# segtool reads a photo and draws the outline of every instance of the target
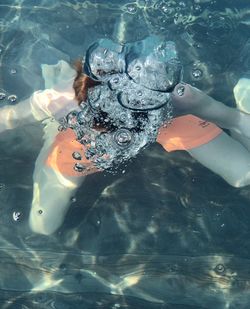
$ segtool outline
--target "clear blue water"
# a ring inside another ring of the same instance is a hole
[[[91,175],[77,193],[62,227],[53,236],[40,236],[31,232],[27,224],[32,194],[32,177],[35,161],[43,142],[41,125],[31,125],[1,134],[0,143],[0,308],[150,308],[175,308],[179,309],[218,308],[250,308],[249,284],[250,280],[250,187],[239,189],[232,188],[221,179],[197,163],[184,152],[167,154],[156,144],[146,150],[127,167],[125,174],[109,175]],[[83,55],[90,43],[101,37],[114,37],[122,34],[117,30],[122,14],[126,24],[124,35],[128,41],[134,41],[154,32],[176,42],[184,68],[184,79],[230,106],[234,105],[232,90],[238,79],[249,71],[250,58],[250,5],[248,1],[222,0],[159,1],[155,0],[121,1],[26,1],[0,0],[0,90],[9,95],[14,94],[18,98],[16,104],[36,90],[44,88],[40,65],[44,63],[53,64],[62,59],[69,62]],[[22,214],[18,221],[12,220],[15,212]],[[0,101],[3,106],[12,103],[5,99]]]

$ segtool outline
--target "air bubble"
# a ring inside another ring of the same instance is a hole
[[[15,75],[17,72],[17,70],[15,69],[11,69],[10,72],[11,75]]]
[[[112,79],[112,82],[116,84],[119,82],[119,79],[120,78],[116,77]]]
[[[9,96],[8,97],[8,101],[10,101],[12,103],[16,102],[17,98],[17,96],[15,95],[11,95]]]
[[[117,144],[122,147],[127,146],[131,143],[132,139],[132,133],[127,129],[119,129],[115,132],[114,137],[114,139]]]
[[[177,93],[179,96],[183,96],[185,91],[185,87],[183,86],[179,86],[177,89]]]
[[[192,76],[196,79],[200,79],[201,78],[203,74],[202,70],[198,69],[194,69],[192,72]]]
[[[6,98],[6,94],[4,92],[0,92],[0,100],[2,100]]]
[[[128,4],[125,9],[126,9],[127,12],[131,14],[135,14],[137,11],[137,5],[135,4]]]
[[[58,126],[58,131],[61,132],[66,130],[65,126],[61,125]]]
[[[138,65],[134,68],[138,71],[142,70],[141,69],[141,66]]]
[[[225,267],[223,264],[218,264],[217,266],[216,264],[215,270],[214,268],[215,272],[216,272],[220,274],[224,273],[226,268]]]
[[[84,111],[80,111],[82,112],[79,112],[77,116],[77,120],[79,124],[84,124],[86,121],[86,116],[85,118],[86,113]]]
[[[198,12],[202,10],[200,5],[194,5],[194,9],[197,13]]]
[[[166,6],[164,4],[161,8],[164,13],[167,13],[169,10],[170,9]]]
[[[72,156],[75,160],[81,160],[82,158],[81,154],[78,152],[74,152],[73,151]]]
[[[78,172],[84,172],[82,171],[86,168],[85,167],[83,164],[77,163],[74,165],[74,170]]]
[[[13,212],[13,215],[12,216],[14,221],[18,221],[19,220],[21,216],[21,212],[17,211]]]
[[[73,111],[74,112],[70,112],[67,116],[66,119],[69,126],[70,127],[72,128],[73,127],[78,123],[78,113]]]
[[[39,209],[38,212],[39,215],[43,214],[43,210]]]

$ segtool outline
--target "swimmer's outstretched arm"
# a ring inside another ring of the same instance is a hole
[[[48,89],[41,91],[37,91],[30,97],[22,101],[15,105],[7,105],[0,109],[0,133],[8,130],[16,128],[23,125],[30,124],[35,122],[42,121],[47,118],[52,118],[57,115],[58,116],[63,116],[67,114],[70,110],[77,108],[77,104],[74,100],[74,94],[73,90],[65,92],[52,89]]]
[[[30,98],[29,98],[15,105],[14,106],[10,105],[5,106],[0,109],[0,133],[3,132],[7,130],[13,129],[22,125],[36,122],[38,120],[34,117],[30,104]]]
[[[187,84],[178,84],[175,88],[172,94],[172,98],[174,107],[176,112],[180,114],[192,114],[205,120],[212,122],[221,127],[237,133],[246,137],[250,139],[250,115],[243,112],[238,109],[229,107],[222,103],[212,98],[203,92]],[[182,93],[183,89],[184,91],[182,96],[177,93]]]

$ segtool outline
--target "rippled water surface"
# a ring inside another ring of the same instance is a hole
[[[27,224],[32,196],[32,176],[35,161],[42,145],[42,125],[31,125],[1,134],[0,171],[0,308],[169,308],[194,309],[201,308],[249,308],[250,302],[249,284],[250,280],[250,188],[234,189],[182,152],[167,154],[157,145],[153,145],[142,153],[122,172],[115,175],[91,175],[73,198],[70,210],[62,227],[52,236],[41,236],[31,233]],[[184,80],[203,90],[230,106],[234,105],[232,90],[238,79],[250,69],[250,5],[247,0],[230,0],[218,1],[200,0],[166,1],[162,0],[112,1],[36,1],[0,0],[0,105],[17,104],[35,90],[44,88],[40,64],[54,64],[59,60],[70,62],[83,55],[89,45],[96,39],[105,37],[133,42],[154,33],[176,42],[184,69]]]

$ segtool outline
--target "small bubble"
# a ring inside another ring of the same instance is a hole
[[[6,98],[6,94],[2,92],[0,92],[0,100],[2,100]]]
[[[13,216],[13,220],[16,221],[18,221],[19,220],[21,216],[21,212],[16,211],[12,213],[14,214],[11,216]]]
[[[138,65],[134,68],[138,71],[142,70],[141,69],[141,66]]]
[[[201,6],[197,4],[198,5],[195,5],[193,6],[194,10],[198,12],[199,11],[201,11]]]
[[[214,270],[216,270],[214,271],[220,274],[224,273],[226,268],[225,267],[223,264],[217,264]]]
[[[72,197],[71,200],[72,203],[75,203],[77,201],[76,197]]]
[[[82,172],[85,168],[83,164],[77,163],[74,165],[74,170],[78,172]]]
[[[78,118],[78,113],[73,111],[69,113],[66,118],[67,122],[69,126],[70,127],[74,127],[76,125],[78,121],[77,116]]]
[[[59,269],[63,271],[66,271],[67,269],[67,265],[64,263],[63,263],[59,265]]]
[[[119,82],[119,78],[118,77],[114,77],[116,78],[113,78],[112,82],[116,84]]]
[[[192,76],[196,79],[200,79],[201,78],[203,74],[202,70],[198,69],[194,69],[192,72]]]
[[[8,101],[10,101],[12,103],[16,102],[17,98],[17,96],[15,95],[11,95],[9,96],[8,97]]]
[[[133,14],[135,14],[137,11],[137,6],[134,4],[128,4],[126,7],[127,12]]]
[[[178,86],[177,93],[179,96],[183,96],[184,95],[185,87],[184,86],[180,86],[179,88]]]
[[[38,215],[39,213],[41,215],[43,212],[43,210],[39,209],[38,211]]]
[[[65,126],[61,125],[58,126],[58,131],[61,132],[66,130]]]
[[[161,8],[164,13],[167,13],[169,10],[169,8],[165,5],[164,4]]]
[[[75,160],[81,160],[82,158],[81,154],[78,152],[74,152],[73,151],[72,156]]]
[[[132,138],[132,134],[129,130],[125,129],[118,129],[114,135],[114,139],[116,143],[120,146],[128,146],[131,142]]]
[[[10,74],[15,75],[17,72],[17,70],[15,69],[11,69],[10,72]]]

